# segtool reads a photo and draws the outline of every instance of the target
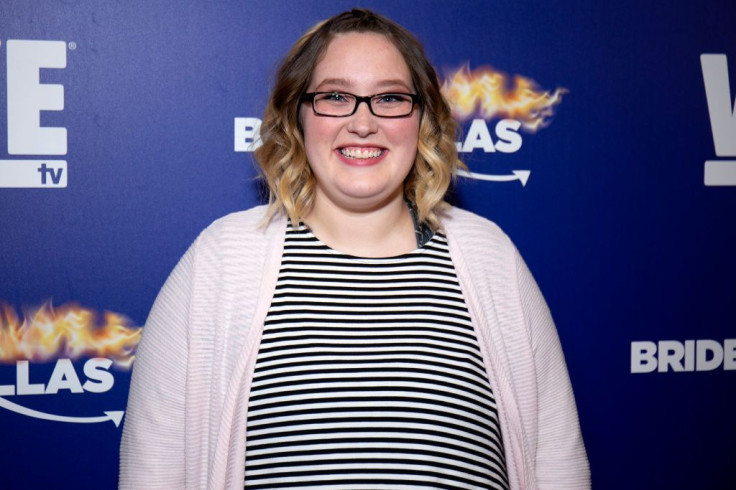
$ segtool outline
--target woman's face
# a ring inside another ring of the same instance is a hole
[[[328,204],[344,210],[363,212],[378,209],[403,198],[403,182],[411,169],[417,152],[420,111],[416,106],[410,117],[391,119],[374,117],[366,103],[360,103],[355,114],[347,117],[327,117],[315,115],[309,103],[305,103],[299,108],[307,158],[317,182],[315,205]],[[415,93],[408,67],[399,51],[385,36],[372,33],[347,33],[336,36],[329,45],[323,57],[315,67],[307,92],[346,92],[361,96],[366,96],[383,93]]]

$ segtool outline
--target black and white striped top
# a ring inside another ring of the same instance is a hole
[[[304,227],[289,227],[276,290],[266,321],[257,360],[248,410],[245,485],[246,489],[432,489],[509,488],[495,401],[486,375],[478,344],[450,257],[446,237],[439,232],[421,248],[399,257],[367,259],[344,255],[329,248]]]

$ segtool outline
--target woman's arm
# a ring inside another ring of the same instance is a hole
[[[169,277],[156,300],[143,330],[142,338],[136,353],[121,444],[119,489],[169,489],[185,487],[185,405],[187,353],[187,330],[194,245],[180,261]]]
[[[552,489],[569,490],[590,488],[590,470],[581,434],[576,406],[563,353],[555,326],[546,303],[535,281],[523,260],[517,252],[516,257],[517,275],[524,316],[532,343],[536,375],[538,410],[538,428],[536,454],[536,478],[539,489]]]

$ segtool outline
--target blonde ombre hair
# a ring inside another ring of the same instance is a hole
[[[455,140],[457,128],[449,107],[441,92],[436,72],[428,60],[420,43],[410,32],[391,20],[365,9],[354,9],[317,24],[301,36],[284,59],[277,72],[276,83],[266,107],[260,131],[261,146],[255,150],[255,155],[269,188],[269,218],[283,210],[295,224],[308,214],[313,205],[316,188],[316,181],[307,160],[299,114],[301,99],[311,81],[314,68],[336,35],[352,32],[381,34],[390,40],[402,55],[409,69],[414,87],[420,97],[419,108],[421,114],[417,153],[414,164],[404,183],[404,196],[416,208],[418,220],[436,230],[440,228],[438,213],[445,204],[444,197],[457,170],[464,167],[458,158]]]

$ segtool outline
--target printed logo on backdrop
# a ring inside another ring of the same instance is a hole
[[[67,155],[67,130],[63,127],[46,127],[41,125],[41,112],[46,111],[62,111],[64,107],[64,86],[60,84],[48,84],[40,82],[40,70],[45,69],[65,69],[67,62],[67,49],[76,49],[76,44],[60,41],[20,40],[8,40],[4,45],[6,60],[7,106],[6,155],[24,157],[16,159],[0,159],[0,188],[65,188],[67,184],[67,161],[48,157]]]
[[[50,302],[19,316],[12,307],[0,301],[0,407],[25,416],[56,422],[77,423],[97,423],[111,421],[118,427],[125,412],[117,407],[99,406],[109,403],[103,394],[112,393],[115,387],[115,374],[130,371],[142,329],[132,326],[130,321],[122,315],[106,312],[101,315],[91,309],[68,303],[54,309]]]
[[[716,156],[736,158],[736,103],[730,91],[727,56],[723,54],[704,54],[700,56],[708,109]],[[704,168],[704,182],[706,186],[736,186],[736,160],[719,160],[706,160]]]
[[[463,140],[456,142],[459,153],[512,154],[520,151],[524,141],[522,134],[531,135],[548,126],[562,98],[568,91],[563,88],[548,91],[540,89],[537,83],[526,77],[517,74],[511,81],[508,75],[487,66],[472,70],[466,65],[448,76],[445,80],[442,89],[451,105],[454,117],[463,127]],[[234,122],[234,152],[252,152],[260,146],[259,136],[261,119],[254,117],[235,117]],[[475,179],[499,182],[518,181],[525,186],[532,172],[529,168],[513,170],[506,174],[497,175],[486,171],[462,171],[461,176]]]
[[[455,118],[463,127],[464,140],[456,143],[459,153],[472,153],[479,150],[484,153],[511,154],[520,151],[524,141],[522,134],[531,135],[548,126],[564,94],[569,92],[563,88],[557,88],[553,91],[542,90],[535,81],[524,76],[516,75],[512,78],[502,72],[489,67],[482,67],[471,71],[467,65],[446,77],[443,92],[450,104]],[[513,169],[509,174],[494,174],[487,170],[462,171],[460,175],[470,178],[489,181],[504,182],[518,181],[525,186],[531,174],[531,169]]]
[[[662,340],[657,342],[647,341],[636,341],[631,343],[630,373],[701,372],[719,370],[731,371],[736,370],[736,339],[725,339],[721,342],[713,339],[699,339],[697,340],[686,340],[682,342],[674,340]]]

